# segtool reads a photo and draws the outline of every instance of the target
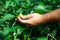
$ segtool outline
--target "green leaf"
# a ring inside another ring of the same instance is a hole
[[[23,13],[23,9],[21,8],[17,10],[17,13]]]
[[[46,7],[42,5],[37,5],[39,6],[35,6],[35,8],[34,8],[36,12],[43,13],[46,11]]]
[[[48,40],[48,38],[46,37],[39,37],[41,38],[37,38],[37,40]]]
[[[17,29],[17,35],[20,35],[22,33],[23,29],[21,27]]]
[[[11,28],[10,32],[16,32],[16,27],[11,27],[10,30]]]
[[[0,25],[3,23],[7,20],[12,20],[15,16],[11,14],[5,14],[1,20],[0,21]]]
[[[9,34],[10,30],[10,28],[8,27],[4,27],[3,30],[2,34],[5,35]]]
[[[5,5],[4,5],[6,9],[8,8],[11,2],[11,0],[10,1],[6,1]]]

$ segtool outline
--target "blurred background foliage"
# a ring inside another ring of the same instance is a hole
[[[0,0],[0,40],[60,40],[60,35],[59,37],[60,33],[59,30],[60,32],[60,22],[55,23],[57,22],[53,22],[46,24],[42,25],[44,24],[41,24],[37,26],[29,27],[28,25],[24,25],[19,23],[16,21],[15,22],[15,18],[21,13],[24,15],[26,15],[32,13],[36,13],[34,12],[38,13],[43,14],[54,10],[60,8],[60,0]]]

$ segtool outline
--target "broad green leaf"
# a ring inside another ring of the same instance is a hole
[[[7,20],[12,20],[15,16],[11,14],[5,14],[4,16],[0,21],[0,25],[6,21]]]
[[[6,1],[4,7],[5,5],[6,10],[8,8],[11,2],[11,0],[10,1]]]
[[[3,29],[3,33],[2,31],[3,35],[5,35],[9,34],[10,30],[10,28],[8,27],[4,27]]]
[[[36,12],[43,13],[46,11],[46,7],[42,5],[37,5],[39,6],[35,6],[35,8],[34,8]]]

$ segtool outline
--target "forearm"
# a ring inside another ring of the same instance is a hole
[[[60,9],[56,9],[58,10],[55,10],[49,13],[44,14],[43,17],[43,23],[50,22],[54,21],[52,22],[60,21]]]

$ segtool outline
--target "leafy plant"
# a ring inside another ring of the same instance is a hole
[[[60,28],[60,23],[59,22],[57,23],[53,23],[53,22],[49,24],[43,24],[45,25],[41,24],[37,26],[39,27],[35,26],[37,27],[30,27],[29,29],[28,25],[24,25],[16,21],[15,19],[21,12],[23,15],[27,15],[27,14],[36,12],[42,14],[52,11],[56,9],[60,8],[60,0],[0,0],[0,40],[60,40],[59,32]]]

